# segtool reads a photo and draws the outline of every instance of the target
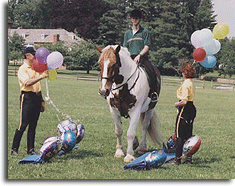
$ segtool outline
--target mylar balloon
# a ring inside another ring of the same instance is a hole
[[[47,65],[49,69],[55,69],[61,67],[63,63],[63,56],[60,52],[56,51],[51,53],[50,53],[47,58]]]
[[[57,73],[56,70],[52,69],[53,70],[49,70],[49,76],[48,77],[50,81],[55,81],[57,77]]]
[[[38,59],[38,62],[41,63],[46,64],[46,61],[47,57],[50,53],[50,51],[44,47],[41,47],[36,50],[35,55],[36,59]]]
[[[32,68],[37,72],[42,73],[46,70],[47,70],[47,64],[45,64],[39,63],[37,59],[35,59],[32,64]]]
[[[225,23],[220,23],[216,24],[213,30],[213,37],[216,39],[224,39],[229,33],[229,28],[227,24]]]
[[[61,149],[66,152],[68,152],[72,150],[76,144],[76,134],[73,132],[69,130],[69,131],[64,132],[61,137],[62,145]]]
[[[204,67],[209,68],[213,68],[216,64],[216,60],[215,56],[211,55],[210,55],[205,58],[206,59],[201,62],[199,63]]]
[[[203,61],[206,57],[206,51],[202,48],[198,48],[194,50],[193,54],[193,58],[197,61]]]

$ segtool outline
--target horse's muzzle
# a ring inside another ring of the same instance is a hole
[[[99,88],[99,94],[106,99],[106,97],[110,94],[110,90],[108,89],[103,89]]]

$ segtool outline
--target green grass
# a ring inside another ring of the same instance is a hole
[[[209,83],[205,85],[206,89],[196,89],[196,95],[195,104],[197,108],[197,115],[194,125],[194,134],[200,135],[202,139],[202,144],[199,150],[194,156],[192,165],[186,165],[174,166],[170,164],[164,164],[158,169],[154,169],[150,171],[135,171],[131,172],[122,170],[124,165],[123,159],[114,158],[116,142],[116,138],[114,130],[114,124],[109,112],[107,102],[97,94],[98,92],[99,82],[95,81],[79,81],[71,79],[58,79],[54,82],[49,82],[50,96],[53,101],[61,111],[71,116],[73,120],[79,119],[85,126],[85,138],[78,144],[80,148],[60,157],[55,157],[51,159],[51,163],[36,165],[19,165],[18,161],[26,156],[26,132],[24,133],[19,151],[19,156],[13,158],[10,153],[14,132],[19,123],[19,88],[17,77],[8,77],[8,179],[235,179],[234,129],[235,119],[234,115],[235,105],[235,92],[229,91],[212,90]],[[176,114],[176,110],[173,105],[176,100],[176,94],[178,86],[163,86],[160,96],[160,100],[156,109],[163,125],[162,129],[165,142],[173,132]],[[40,117],[37,128],[35,148],[38,152],[45,137],[52,135],[56,135],[56,128],[58,124],[57,116],[58,112],[50,105],[46,103],[46,110]],[[124,146],[126,149],[126,133],[128,126],[128,120],[123,119],[123,124],[124,132],[123,136]],[[152,150],[160,147],[149,143],[148,148]],[[42,81],[43,96],[45,96],[45,80]],[[65,119],[59,115],[61,120]],[[137,135],[140,133],[138,128]]]

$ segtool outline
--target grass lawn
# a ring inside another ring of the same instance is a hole
[[[174,166],[170,164],[164,164],[160,168],[147,171],[124,171],[123,166],[127,164],[123,160],[114,158],[116,143],[116,138],[114,130],[114,124],[109,112],[108,106],[106,101],[98,95],[99,82],[95,81],[78,81],[74,79],[58,79],[53,82],[49,82],[50,97],[58,108],[63,112],[71,116],[74,121],[78,119],[85,125],[85,135],[83,139],[79,144],[79,149],[75,150],[63,156],[51,158],[51,163],[36,165],[19,165],[18,161],[27,155],[26,150],[26,131],[24,133],[19,151],[19,156],[13,158],[10,154],[11,147],[14,133],[19,124],[19,88],[17,77],[8,76],[8,81],[8,179],[235,179],[235,173],[234,131],[235,119],[234,115],[235,107],[235,92],[210,89],[210,83],[206,84],[205,89],[196,89],[196,95],[195,104],[197,108],[197,116],[194,123],[194,134],[200,135],[202,139],[202,144],[199,150],[193,157],[193,164],[189,165],[184,164],[179,166]],[[173,105],[176,100],[176,91],[179,86],[171,86],[163,85],[159,102],[156,109],[162,123],[162,133],[166,142],[174,129],[176,110]],[[52,135],[56,135],[56,128],[59,122],[56,115],[58,112],[50,105],[46,103],[46,111],[41,114],[36,132],[36,142],[35,147],[38,152],[45,137]],[[124,132],[123,136],[124,145],[126,148],[126,133],[128,126],[128,120],[123,119],[123,124]],[[148,143],[148,148],[152,150],[163,147]],[[43,96],[45,96],[45,80],[42,81]],[[138,128],[137,134],[140,140],[140,133]],[[58,115],[61,120],[66,119]]]

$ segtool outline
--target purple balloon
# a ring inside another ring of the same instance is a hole
[[[44,64],[46,64],[47,60],[46,62],[47,57],[50,53],[50,51],[44,47],[41,47],[37,49],[35,53],[35,56],[37,60],[38,58],[38,62]]]

